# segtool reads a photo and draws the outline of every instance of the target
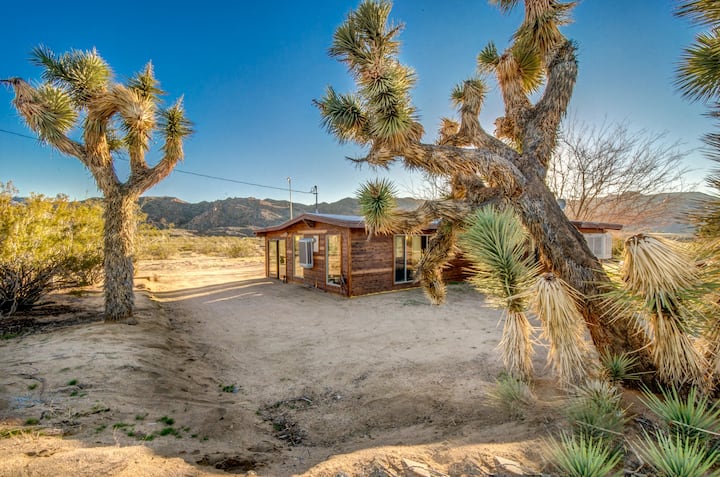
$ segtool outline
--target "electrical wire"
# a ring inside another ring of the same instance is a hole
[[[216,180],[252,186],[262,188],[285,191],[289,191],[297,193],[308,194],[315,194],[315,191],[307,191],[291,189],[281,187],[265,185],[261,184],[233,179],[224,177],[216,176],[195,172],[175,168],[173,171],[179,173],[201,177]],[[31,136],[3,129],[0,128],[0,133],[4,133],[29,139],[38,140],[38,138]],[[119,158],[124,161],[128,159]]]

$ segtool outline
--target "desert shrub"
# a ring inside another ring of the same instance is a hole
[[[621,406],[621,394],[617,388],[603,380],[593,380],[575,389],[575,395],[571,398],[566,410],[567,415],[573,426],[574,434],[588,440],[603,441],[609,446],[617,443],[622,440],[623,430],[626,420],[625,410]]]
[[[692,387],[684,398],[674,387],[669,390],[662,390],[662,399],[649,391],[645,391],[643,401],[649,409],[663,419],[668,431],[678,435],[683,438],[688,438],[699,441],[701,443],[706,443],[712,435],[716,435],[720,428],[720,407],[715,403],[710,403],[708,397],[698,395],[697,389]]]
[[[708,472],[718,460],[719,454],[713,451],[707,451],[704,445],[699,441],[691,437],[678,434],[665,434],[661,432],[657,432],[652,435],[645,434],[644,437],[636,447],[639,453],[649,465],[653,467],[659,476],[676,477],[698,477],[710,475],[717,476],[718,472]]]
[[[33,306],[47,293],[56,287],[83,285],[94,282],[99,278],[102,268],[102,209],[99,204],[70,202],[64,195],[50,198],[34,194],[23,201],[17,201],[12,197],[18,192],[9,184],[0,184],[0,269],[2,273],[0,281],[1,312],[5,314]]]
[[[15,260],[0,262],[0,315],[13,315],[16,311],[29,308],[36,304],[44,295],[54,288],[55,278],[61,268],[61,264],[51,260],[42,262],[36,260],[30,261],[19,258]]]
[[[262,256],[260,239],[252,237],[225,237],[196,235],[190,231],[171,229],[157,229],[145,223],[140,229],[136,250],[136,258],[143,259],[153,259],[160,260],[172,258],[184,253],[191,253],[208,256],[234,258],[255,257]]]
[[[515,419],[522,419],[527,408],[532,405],[535,399],[528,385],[523,381],[507,374],[502,374],[497,380],[494,387],[487,395],[493,403],[501,408],[511,417]]]
[[[613,471],[622,459],[622,453],[607,448],[602,441],[591,439],[584,436],[570,436],[563,434],[559,442],[553,444],[551,452],[551,460],[560,471],[560,475],[578,477],[602,477],[614,475],[621,475],[621,472]]]

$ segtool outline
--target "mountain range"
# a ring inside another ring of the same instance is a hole
[[[221,235],[252,236],[255,229],[280,224],[290,218],[289,201],[249,198],[231,198],[209,202],[189,203],[173,197],[141,197],[140,204],[142,212],[146,214],[148,222],[160,228],[174,227],[191,230],[204,235]],[[650,216],[656,217],[662,215],[663,221],[652,220],[642,225],[624,223],[625,231],[645,231],[678,234],[691,234],[694,228],[689,218],[690,214],[699,209],[703,201],[711,197],[700,192],[684,192],[682,193],[657,194],[649,198],[654,207],[663,209],[660,215],[656,209]],[[350,215],[359,215],[358,201],[354,198],[345,198],[333,203],[322,202],[318,204],[317,209],[319,213]],[[401,198],[396,200],[401,209],[413,209],[422,204],[423,200],[408,198]],[[293,216],[315,211],[315,206],[297,203],[293,203]],[[622,217],[617,217],[614,221],[623,223]]]
[[[189,203],[173,197],[141,197],[139,202],[142,212],[147,215],[147,222],[159,228],[173,227],[192,230],[204,235],[225,235],[252,236],[255,229],[276,225],[288,220],[290,216],[289,201],[266,199],[259,199],[251,197],[241,198],[231,198],[209,202]],[[348,215],[359,215],[358,201],[354,198],[345,198],[331,203],[323,202],[318,204],[317,209],[318,213]],[[396,200],[401,209],[413,209],[422,204],[423,200],[408,198],[400,198]],[[293,202],[293,216],[296,217],[302,213],[315,212],[315,206],[302,204]]]

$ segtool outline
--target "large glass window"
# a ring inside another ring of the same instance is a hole
[[[326,235],[326,280],[327,284],[336,285],[341,285],[342,276],[341,275],[341,235]]]
[[[429,236],[425,235],[396,235],[394,238],[394,274],[395,283],[412,282],[415,278],[415,273],[419,262],[423,254],[427,247]]]
[[[303,237],[300,235],[294,235],[293,244],[293,273],[294,277],[299,278],[303,278],[304,274],[304,269],[300,263],[300,241]]]

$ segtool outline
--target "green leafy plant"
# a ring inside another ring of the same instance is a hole
[[[653,467],[660,476],[673,477],[684,477],[719,476],[720,472],[710,470],[718,460],[719,454],[714,451],[708,452],[703,444],[698,440],[687,435],[675,434],[668,435],[657,431],[654,435],[645,434],[643,439],[636,446],[639,453],[649,465]]]
[[[623,474],[619,471],[614,471],[622,459],[622,453],[607,448],[602,441],[588,438],[584,436],[570,436],[563,434],[559,442],[555,442],[551,449],[551,460],[559,470],[561,475],[571,477],[603,477]]]
[[[535,399],[528,385],[523,381],[508,375],[502,375],[497,380],[494,386],[488,395],[494,404],[500,407],[511,417],[516,419],[520,419],[524,417],[525,409],[531,405]]]
[[[500,344],[504,363],[509,373],[516,378],[527,381],[532,377],[532,357],[531,326],[525,314],[528,303],[527,291],[538,272],[538,268],[534,261],[532,254],[528,253],[528,238],[522,225],[510,209],[498,210],[490,205],[476,211],[469,221],[465,232],[460,238],[460,243],[465,254],[473,266],[473,275],[470,280],[474,287],[480,291],[489,295],[496,305],[505,310],[505,323]]]
[[[642,400],[649,409],[662,418],[669,431],[683,438],[694,439],[701,443],[706,443],[710,437],[720,430],[720,407],[715,403],[710,403],[708,397],[699,395],[697,389],[692,387],[685,398],[674,388],[661,390],[662,399],[647,389],[644,393]]]
[[[605,353],[600,356],[600,360],[604,375],[611,383],[616,384],[626,381],[632,381],[639,380],[643,373],[633,371],[638,364],[638,358],[627,353],[616,354],[610,353]]]
[[[575,434],[587,440],[595,440],[604,442],[609,446],[614,443],[617,448],[622,440],[624,426],[627,420],[625,411],[621,406],[621,396],[617,388],[602,380],[593,380],[575,388],[575,395],[571,398],[566,411],[568,417],[572,423]]]
[[[172,426],[175,422],[175,420],[174,419],[167,416],[164,416],[159,419],[156,421],[165,424],[168,426]]]
[[[64,195],[50,198],[34,194],[20,202],[13,198],[17,192],[11,184],[0,184],[0,314],[10,315],[17,311],[33,307],[49,292],[59,287],[83,285],[94,282],[99,275],[102,263],[102,210],[99,204],[70,202]]]

